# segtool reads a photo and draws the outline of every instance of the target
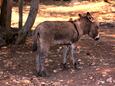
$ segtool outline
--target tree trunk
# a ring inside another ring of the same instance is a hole
[[[113,0],[104,0],[104,2],[108,2],[107,3],[115,5],[115,1]]]
[[[19,44],[25,41],[26,37],[28,33],[31,29],[35,21],[36,16],[39,8],[38,5],[39,7],[39,0],[32,0],[31,2],[31,6],[30,10],[29,15],[26,22],[24,26],[19,32],[18,37],[16,43],[17,44]]]
[[[1,9],[0,22],[0,47],[1,47],[8,44],[12,43],[13,40],[14,42],[15,35],[14,37],[15,33],[10,30],[11,26],[11,21],[12,7],[12,0],[3,0],[3,3]]]
[[[6,10],[7,6],[7,0],[4,0],[1,8],[1,10],[0,21],[0,25],[3,27],[5,27],[6,16],[7,14],[6,15],[7,11],[7,8]]]
[[[0,0],[0,9],[2,6],[3,0]]]
[[[19,0],[19,29],[22,29],[23,23],[23,0]]]
[[[12,0],[3,0],[3,3],[1,9],[0,21],[0,25],[5,28],[8,29],[11,27],[11,20],[12,6]]]
[[[5,19],[6,23],[6,27],[5,25],[6,29],[10,29],[11,27],[11,21],[12,9],[12,1],[14,0],[7,0],[7,10],[6,21]]]

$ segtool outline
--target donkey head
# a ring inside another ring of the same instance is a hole
[[[95,23],[93,24],[92,24],[88,35],[93,38],[93,39],[97,41],[98,39],[99,41],[100,36],[99,35],[98,28],[99,28]]]
[[[81,29],[82,29],[84,34],[88,34],[89,36],[95,40],[98,40],[100,38],[99,35],[98,28],[99,28],[97,24],[96,23],[96,22],[91,21],[94,20],[94,19],[88,11],[87,13],[83,14],[79,14],[79,22],[81,23],[80,26],[81,24]]]

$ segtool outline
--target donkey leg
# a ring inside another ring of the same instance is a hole
[[[38,75],[43,77],[47,76],[47,75],[44,65],[45,67],[45,58],[47,57],[47,53],[42,51],[41,50],[40,57],[40,72],[39,70]]]
[[[45,58],[46,58],[48,54],[48,50],[47,49],[49,48],[44,47],[42,48],[41,48],[39,53],[39,57],[36,58],[37,68],[37,72],[38,76],[44,77],[48,75],[47,74],[44,66],[45,64]]]
[[[38,73],[38,76],[41,71],[41,66],[40,61],[41,63],[40,59],[40,55],[39,54],[41,53],[39,53],[36,58],[36,65],[37,75]]]
[[[71,58],[73,62],[74,68],[79,69],[79,64],[77,56],[77,49],[76,44],[72,44],[71,47],[71,54],[72,54]]]
[[[67,69],[67,57],[69,53],[68,50],[69,52],[70,47],[68,46],[64,46],[63,53],[63,60],[62,67],[63,69]]]

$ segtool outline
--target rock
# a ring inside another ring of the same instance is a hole
[[[57,73],[57,70],[53,70],[54,73]]]
[[[97,83],[98,85],[103,84],[106,82],[102,80],[99,80]]]
[[[107,82],[112,83],[113,82],[112,77],[110,77],[106,79]]]

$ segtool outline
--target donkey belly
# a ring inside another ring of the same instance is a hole
[[[56,33],[54,36],[54,40],[53,41],[54,45],[70,45],[71,43],[72,35],[67,33],[62,32],[64,33],[62,34]]]
[[[53,44],[56,45],[71,45],[71,41],[69,40],[54,40]]]

